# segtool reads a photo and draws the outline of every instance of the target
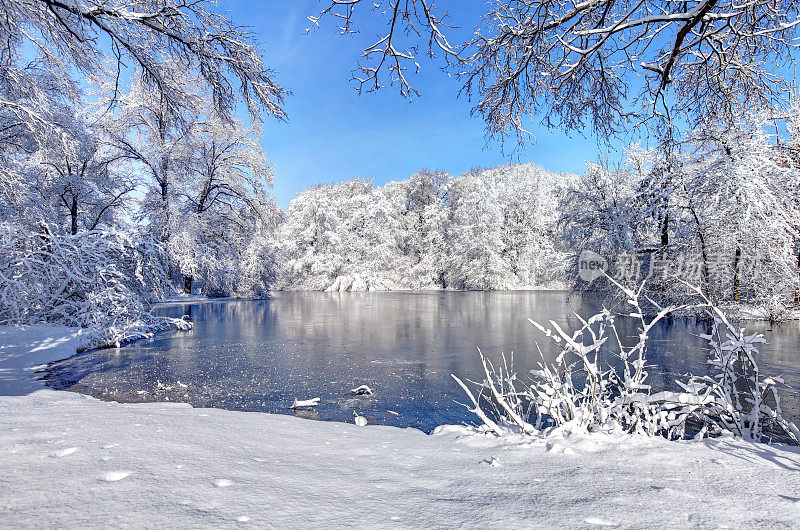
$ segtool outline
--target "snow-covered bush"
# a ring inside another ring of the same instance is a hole
[[[708,362],[714,369],[714,374],[702,376],[692,376],[688,383],[678,382],[692,401],[703,405],[692,408],[692,413],[703,422],[700,434],[715,434],[725,431],[730,431],[745,439],[759,441],[768,436],[767,429],[777,428],[796,443],[800,443],[800,433],[796,426],[783,418],[776,386],[783,381],[778,377],[761,377],[755,357],[758,353],[757,344],[766,342],[763,335],[756,333],[748,334],[744,328],[736,328],[719,308],[707,302],[708,314],[713,318],[712,332],[700,336],[708,341],[711,357]]]
[[[691,289],[701,300],[695,307],[703,307],[714,320],[712,332],[704,336],[709,343],[712,374],[704,376],[689,376],[687,381],[676,381],[684,392],[662,391],[652,393],[647,380],[647,350],[650,331],[656,323],[682,307],[655,307],[655,317],[647,318],[639,301],[643,285],[635,292],[616,284],[626,297],[631,309],[624,317],[636,319],[639,339],[631,346],[626,346],[613,314],[606,309],[588,319],[579,318],[583,326],[570,334],[552,320],[547,327],[531,320],[531,323],[562,349],[553,363],[540,362],[539,369],[531,371],[533,379],[526,384],[520,382],[504,357],[502,365],[496,366],[480,354],[485,379],[480,383],[477,397],[458,377],[453,376],[468,395],[473,405],[470,409],[483,423],[484,428],[500,436],[508,432],[532,434],[545,427],[570,425],[574,428],[615,433],[661,434],[669,438],[681,438],[687,434],[687,426],[693,428],[695,436],[717,435],[727,431],[751,441],[762,441],[768,438],[768,431],[779,432],[795,443],[800,443],[800,431],[782,417],[779,398],[775,388],[778,378],[762,378],[753,356],[758,353],[755,344],[765,341],[760,334],[746,334],[744,330],[733,327],[720,309],[712,304],[700,289]],[[481,403],[488,404],[491,415],[482,410]]]
[[[5,223],[0,225],[0,324],[29,324],[44,322],[83,328],[88,334],[88,343],[91,347],[113,345],[149,336],[155,331],[168,328],[189,329],[191,324],[183,320],[151,315],[145,303],[159,298],[172,289],[165,277],[163,249],[150,240],[120,231],[89,231],[71,235],[62,235],[43,229],[35,234],[18,226]]]

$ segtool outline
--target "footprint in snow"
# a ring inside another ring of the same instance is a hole
[[[490,458],[486,458],[481,462],[488,464],[493,467],[500,467],[501,465],[500,461],[495,457],[488,457]]]
[[[70,455],[76,452],[79,449],[76,447],[70,447],[61,450],[57,452],[55,456],[60,458],[63,457]]]
[[[103,480],[107,482],[114,482],[119,481],[126,478],[132,474],[132,471],[120,470],[118,471],[112,471],[107,473],[103,476]]]
[[[232,486],[234,482],[228,479],[215,479],[213,483],[215,487],[224,488]]]

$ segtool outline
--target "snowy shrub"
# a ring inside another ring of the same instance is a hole
[[[781,413],[780,402],[775,385],[783,381],[777,377],[762,378],[754,356],[759,353],[756,345],[766,341],[759,333],[747,334],[744,328],[735,328],[719,308],[708,304],[713,323],[711,333],[700,336],[709,343],[711,355],[709,363],[714,369],[714,374],[705,376],[692,376],[687,384],[678,381],[692,401],[703,404],[693,408],[692,412],[703,424],[700,433],[717,434],[724,431],[730,431],[745,439],[759,441],[768,436],[767,429],[776,427],[796,443],[800,443],[800,432],[795,425],[785,420]]]
[[[163,269],[163,250],[145,237],[134,239],[133,235],[121,231],[81,232],[75,235],[57,235],[45,229],[38,233],[31,233],[16,225],[2,224],[0,228],[0,324],[29,324],[43,322],[83,328],[89,335],[89,346],[115,345],[151,335],[154,331],[168,328],[189,329],[192,324],[180,319],[153,316],[144,303],[161,297],[170,288]]]
[[[733,327],[720,309],[715,306],[697,288],[692,291],[702,299],[696,306],[705,308],[714,320],[711,334],[704,336],[710,347],[710,364],[715,372],[707,376],[689,376],[688,381],[676,381],[684,392],[661,391],[653,393],[647,381],[647,348],[650,331],[657,322],[683,307],[656,307],[656,316],[648,319],[639,302],[642,286],[635,292],[616,284],[626,297],[631,310],[626,316],[637,320],[638,339],[634,345],[626,346],[612,314],[606,309],[588,319],[579,318],[583,326],[570,334],[552,320],[547,327],[532,321],[530,322],[562,349],[552,364],[541,362],[538,370],[532,370],[533,379],[527,384],[520,383],[504,357],[501,366],[496,366],[480,354],[485,379],[480,383],[477,397],[458,377],[453,376],[473,403],[471,409],[483,423],[484,428],[500,436],[508,432],[532,434],[546,427],[568,425],[585,430],[618,433],[660,434],[670,438],[681,438],[687,434],[687,426],[696,426],[696,436],[716,435],[727,431],[750,441],[764,441],[769,429],[775,429],[795,443],[800,443],[800,431],[782,417],[775,385],[778,379],[761,377],[753,356],[758,352],[755,345],[765,341],[761,335],[746,333]],[[492,416],[481,409],[481,402],[490,406]]]

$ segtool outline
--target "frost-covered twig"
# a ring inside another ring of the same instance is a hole
[[[472,402],[474,407],[468,410],[472,412],[494,433],[499,436],[503,436],[504,430],[497,425],[494,421],[490,419],[480,407],[478,401],[463,381],[453,374],[450,374],[453,378],[465,392]]]

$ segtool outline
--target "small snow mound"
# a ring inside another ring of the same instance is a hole
[[[233,485],[233,481],[232,481],[228,479],[215,479],[213,483],[215,487],[221,488],[225,488],[229,487]]]
[[[474,434],[475,431],[474,428],[469,427],[460,425],[442,425],[438,426],[433,430],[432,435],[444,435],[448,434],[465,435],[469,435]]]
[[[319,404],[321,398],[310,398],[312,399],[302,400],[294,399],[293,404],[288,408],[293,409],[302,408],[313,407]]]
[[[610,521],[595,517],[590,517],[584,520],[586,523],[592,525],[606,527],[615,527],[619,526],[619,523]]]
[[[564,454],[565,455],[577,455],[576,451],[569,447],[563,444],[558,442],[548,441],[545,446],[547,451]]]
[[[56,456],[60,458],[60,457],[64,457],[72,454],[76,452],[78,449],[77,447],[71,447],[60,450],[56,454]]]
[[[126,478],[133,473],[130,471],[120,470],[118,471],[112,471],[107,473],[103,476],[103,480],[107,482],[114,482],[122,480]]]
[[[248,522],[252,519],[250,517],[243,515],[236,518],[237,523],[238,522]]]
[[[367,419],[364,417],[359,415],[355,415],[354,421],[357,426],[363,427],[367,425],[368,423]]]
[[[375,394],[374,393],[373,390],[368,386],[366,385],[362,385],[350,390],[350,393],[354,395],[367,395],[371,396]]]

